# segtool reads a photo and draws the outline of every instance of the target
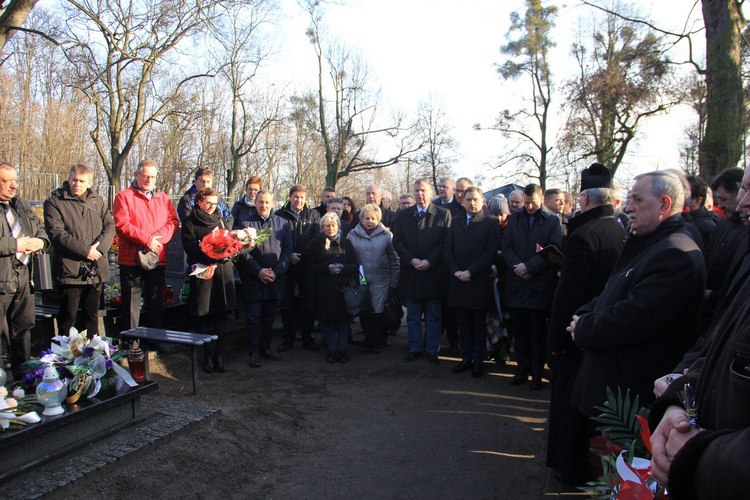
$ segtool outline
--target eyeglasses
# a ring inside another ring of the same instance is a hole
[[[246,188],[246,192],[252,192],[256,193],[260,191],[259,189],[250,187],[252,188]]]
[[[204,204],[208,207],[216,207],[218,206],[218,202],[215,203],[211,202],[204,202]]]

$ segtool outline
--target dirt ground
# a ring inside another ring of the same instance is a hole
[[[349,364],[326,364],[324,351],[308,351],[299,342],[277,362],[263,360],[262,368],[250,369],[241,330],[231,333],[233,351],[227,356],[228,373],[199,374],[198,395],[191,395],[189,350],[170,352],[152,360],[152,379],[160,383],[159,391],[152,396],[220,408],[221,412],[191,429],[75,483],[74,489],[52,497],[123,498],[390,498],[474,498],[529,499],[557,494],[549,486],[549,471],[544,465],[549,388],[533,392],[528,385],[513,387],[508,382],[514,368],[487,363],[484,378],[472,379],[468,373],[457,375],[450,373],[458,359],[442,356],[440,365],[432,365],[424,358],[405,364],[406,335],[404,326],[380,355],[362,354],[358,345],[351,345]],[[275,331],[274,346],[280,342],[280,333]],[[359,324],[354,326],[355,338],[360,336]]]

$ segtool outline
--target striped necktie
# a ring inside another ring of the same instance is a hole
[[[3,204],[5,211],[5,216],[11,230],[11,234],[14,239],[18,239],[24,236],[23,233],[20,221],[14,211],[9,204],[5,203]],[[18,261],[25,265],[28,263],[29,255],[22,252],[16,252],[15,256]]]

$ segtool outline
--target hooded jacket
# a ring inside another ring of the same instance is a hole
[[[52,262],[54,279],[61,285],[84,285],[107,281],[109,274],[107,254],[115,235],[115,222],[103,198],[88,189],[80,199],[71,193],[69,185],[66,180],[62,187],[54,191],[44,203],[45,228],[54,249]],[[103,255],[96,261],[98,276],[80,276],[81,263],[85,261],[91,246],[99,242],[98,250]]]

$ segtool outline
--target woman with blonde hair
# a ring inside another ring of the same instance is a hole
[[[386,300],[391,289],[398,288],[400,264],[399,258],[392,244],[393,234],[381,222],[382,214],[381,210],[376,204],[367,204],[360,211],[359,224],[349,232],[347,239],[351,241],[371,292],[373,313],[360,316],[360,320],[365,338],[362,351],[376,354],[380,352],[380,347],[386,333],[383,315]]]

